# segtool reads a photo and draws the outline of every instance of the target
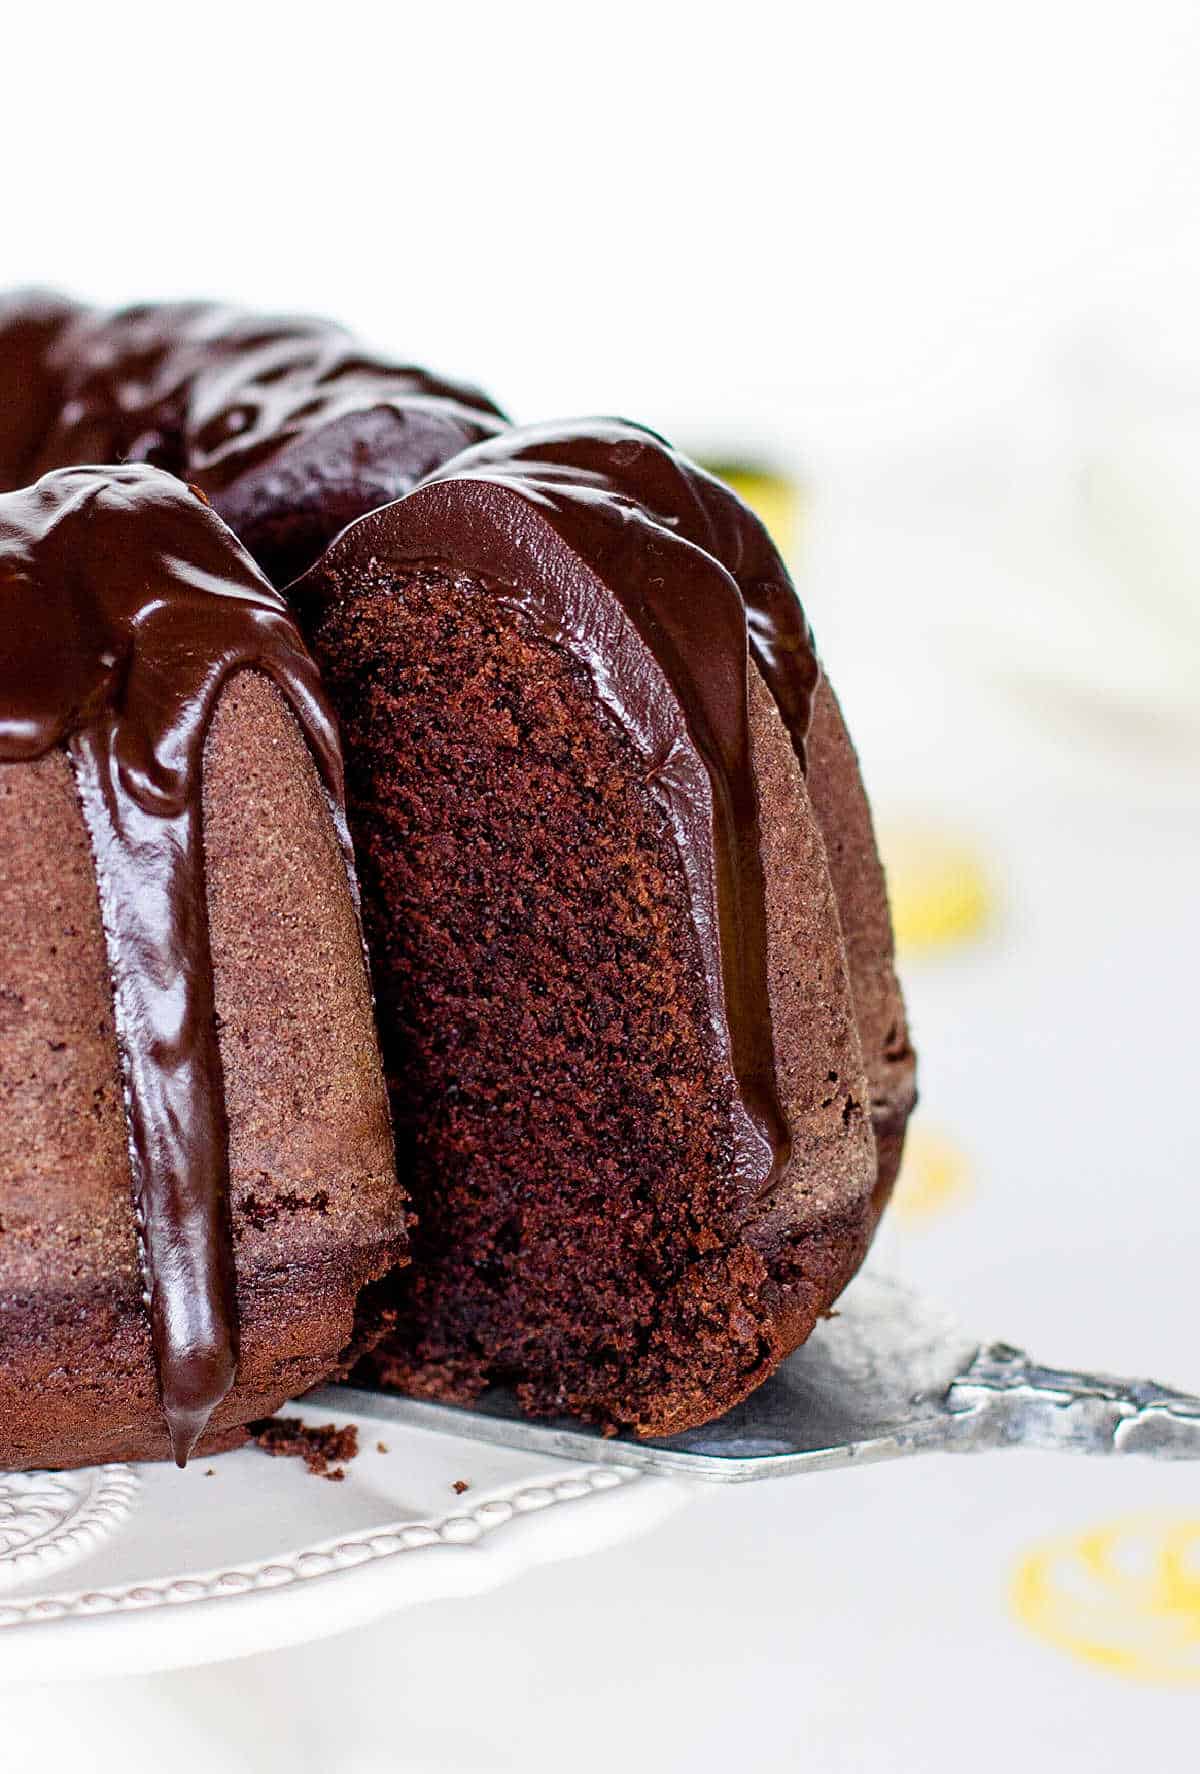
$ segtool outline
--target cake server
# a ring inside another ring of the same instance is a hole
[[[1039,1364],[1005,1342],[985,1342],[962,1331],[945,1311],[895,1279],[869,1272],[858,1277],[831,1317],[746,1400],[712,1424],[670,1438],[643,1441],[624,1434],[612,1436],[569,1419],[529,1420],[506,1391],[490,1391],[468,1409],[338,1385],[310,1394],[306,1403],[519,1449],[723,1482],[766,1479],[925,1452],[972,1452],[1015,1446],[1094,1454],[1141,1453],[1164,1459],[1200,1459],[1200,1399],[1149,1381],[1067,1371]]]

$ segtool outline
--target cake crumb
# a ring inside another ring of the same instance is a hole
[[[211,1467],[206,1470],[204,1476],[209,1477],[215,1476],[215,1469]]]
[[[381,1454],[386,1454],[389,1452],[388,1445],[382,1441],[378,1441],[376,1445],[377,1451]]]
[[[453,1482],[452,1488],[456,1494],[461,1495],[467,1491],[470,1487],[469,1482],[461,1479]]]
[[[276,1417],[257,1421],[247,1425],[248,1432],[260,1449],[273,1457],[293,1456],[303,1459],[309,1473],[340,1483],[346,1476],[344,1465],[358,1455],[358,1429],[353,1423],[339,1430],[333,1423],[311,1427],[298,1418]]]

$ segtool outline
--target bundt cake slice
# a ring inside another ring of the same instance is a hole
[[[284,605],[203,497],[154,467],[62,470],[0,500],[0,1428],[0,1467],[66,1466],[228,1447],[245,1424],[326,1375],[355,1336],[360,1292],[405,1255],[405,1209],[397,1185],[345,830],[339,744],[314,665]]]
[[[883,891],[857,768],[789,582],[758,523],[731,493],[637,427],[606,423],[518,429],[466,452],[404,499],[353,524],[289,592],[344,728],[347,791],[400,1165],[417,1209],[413,1262],[392,1288],[395,1323],[359,1377],[425,1395],[467,1401],[492,1383],[513,1385],[525,1406],[661,1436],[713,1418],[741,1398],[808,1335],[860,1264],[895,1168],[913,1083]]]

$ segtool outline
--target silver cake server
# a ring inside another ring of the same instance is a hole
[[[747,1400],[704,1428],[656,1441],[609,1435],[569,1419],[529,1420],[508,1392],[490,1391],[468,1409],[336,1385],[308,1395],[306,1403],[514,1448],[724,1482],[770,1478],[929,1451],[972,1452],[1016,1445],[1089,1454],[1140,1453],[1168,1459],[1200,1459],[1200,1399],[1148,1381],[1071,1372],[1037,1364],[1015,1347],[966,1335],[941,1309],[898,1281],[867,1271],[844,1294],[834,1315]]]

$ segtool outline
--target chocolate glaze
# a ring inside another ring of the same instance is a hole
[[[627,421],[598,419],[512,429],[493,442],[468,450],[429,478],[481,474],[487,469],[581,499],[603,499],[617,507],[636,508],[657,525],[712,555],[735,581],[744,603],[750,652],[774,698],[802,768],[806,765],[805,744],[821,671],[810,627],[790,577],[762,522],[729,487],[674,450],[656,433]]]
[[[647,781],[676,833],[709,987],[715,1036],[729,1058],[741,1101],[734,1128],[735,1171],[750,1194],[773,1187],[788,1162],[790,1135],[777,1084],[767,982],[767,933],[758,800],[750,747],[748,660],[751,643],[775,694],[801,760],[818,668],[806,622],[787,577],[758,522],[728,489],[690,464],[652,433],[617,420],[515,428],[454,458],[402,501],[357,522],[291,592],[303,622],[319,630],[323,605],[352,589],[355,572],[379,566],[447,565],[483,582],[497,601],[520,610],[585,666],[602,701],[647,761]],[[677,710],[704,769],[701,781],[681,742]],[[699,860],[711,854],[715,860],[715,888]],[[614,601],[628,623],[613,622]]]
[[[33,477],[31,471],[36,454],[57,417],[59,401],[57,383],[46,367],[46,359],[59,333],[78,313],[76,306],[67,299],[46,291],[19,291],[0,299],[0,493],[25,484]]]
[[[19,485],[51,468],[79,463],[150,462],[200,486],[277,584],[308,567],[335,533],[355,517],[408,491],[421,477],[460,450],[502,428],[503,416],[478,390],[369,353],[340,327],[311,319],[258,317],[213,304],[144,305],[115,312],[93,310],[35,292],[0,307],[0,412],[23,390],[38,386],[19,436],[11,442],[0,431],[0,487]]]
[[[254,668],[269,676],[288,700],[318,765],[348,862],[340,747],[315,666],[284,604],[201,495],[152,466],[63,469],[0,499],[0,765],[36,759],[61,743],[69,752],[95,859],[125,1090],[136,1217],[162,1402],[176,1459],[182,1465],[235,1378],[237,1319],[227,1195],[227,1142],[205,897],[202,822],[202,755],[207,728],[224,684],[238,670]]]

